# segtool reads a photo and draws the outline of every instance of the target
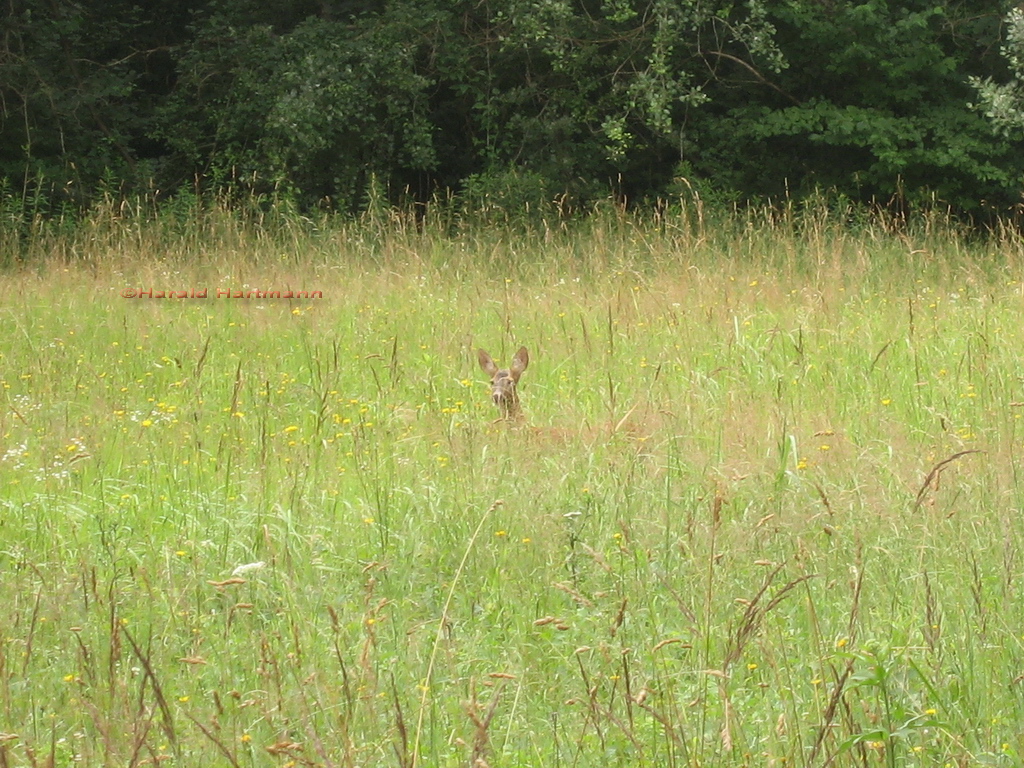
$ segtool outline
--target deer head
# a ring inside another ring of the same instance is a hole
[[[491,378],[491,391],[492,401],[498,406],[502,419],[513,420],[521,417],[521,409],[517,389],[518,381],[529,364],[529,356],[526,347],[521,347],[515,355],[509,368],[499,368],[489,354],[483,349],[478,350],[478,357],[479,363],[484,372]]]

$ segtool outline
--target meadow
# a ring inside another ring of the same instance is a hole
[[[26,257],[0,275],[0,605],[0,766],[538,766],[1011,766],[1024,764],[1024,525],[1022,517],[1024,241],[1010,231],[978,238],[941,219],[904,223],[811,210],[733,214],[713,220],[691,210],[643,216],[611,211],[565,228],[459,228],[382,212],[359,221],[245,217],[218,208],[179,217],[113,208],[67,228],[4,236],[3,248]],[[520,387],[525,422],[500,423],[476,355],[481,346],[505,365],[521,344],[531,353]],[[322,291],[322,298],[218,298],[218,291]],[[157,298],[161,292],[206,292],[207,298]]]

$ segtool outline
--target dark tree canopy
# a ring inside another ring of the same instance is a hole
[[[178,3],[120,0],[9,0],[0,25],[0,172],[8,195],[42,194],[55,203],[86,204],[98,194],[173,193],[198,188],[285,193],[301,204],[358,211],[375,188],[397,201],[455,193],[472,205],[544,205],[557,199],[579,208],[613,193],[635,202],[695,190],[708,199],[746,201],[829,190],[863,202],[938,203],[962,212],[1008,211],[1019,202],[1024,163],[1019,135],[995,131],[976,101],[975,84],[1007,79],[1007,61],[999,52],[1009,3],[988,0],[949,3],[811,0],[416,0],[188,0]]]

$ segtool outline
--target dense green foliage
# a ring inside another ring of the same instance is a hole
[[[832,3],[824,0],[542,0],[401,0],[385,3],[368,0],[191,0],[185,3],[13,0],[0,27],[0,177],[13,197],[82,203],[102,192],[129,193],[211,188],[284,193],[303,204],[360,210],[376,188],[395,201],[460,194],[475,206],[580,206],[614,193],[632,201],[697,190],[705,199],[744,200],[833,189],[854,200],[903,205],[929,200],[967,212],[1006,210],[1018,201],[1024,164],[1019,138],[994,131],[984,112],[973,108],[971,79],[1003,81],[1008,67],[1000,52],[1006,0]]]
[[[996,83],[990,78],[972,78],[972,83],[980,93],[982,105],[987,116],[1003,135],[1020,137],[1024,124],[1024,92],[1022,88],[1024,77],[1024,10],[1016,7],[1007,17],[1008,27],[1004,49],[1004,54],[1009,63],[1013,77],[1009,83]]]

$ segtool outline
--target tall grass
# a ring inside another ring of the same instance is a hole
[[[414,218],[383,210],[350,222],[185,205],[175,212],[109,207],[71,228],[36,231],[0,284],[6,338],[0,359],[0,600],[0,765],[206,765],[445,766],[919,765],[1020,764],[1024,649],[1021,506],[1021,243],[1011,232],[976,241],[945,220],[902,223],[815,208],[716,216],[694,207],[642,217],[609,210],[578,224],[503,231],[475,228],[441,215]],[[483,345],[504,362],[523,343],[532,359],[521,384],[526,424],[497,424],[474,350]],[[216,298],[217,291],[322,291],[323,299]],[[209,298],[125,298],[122,292],[205,291]]]

